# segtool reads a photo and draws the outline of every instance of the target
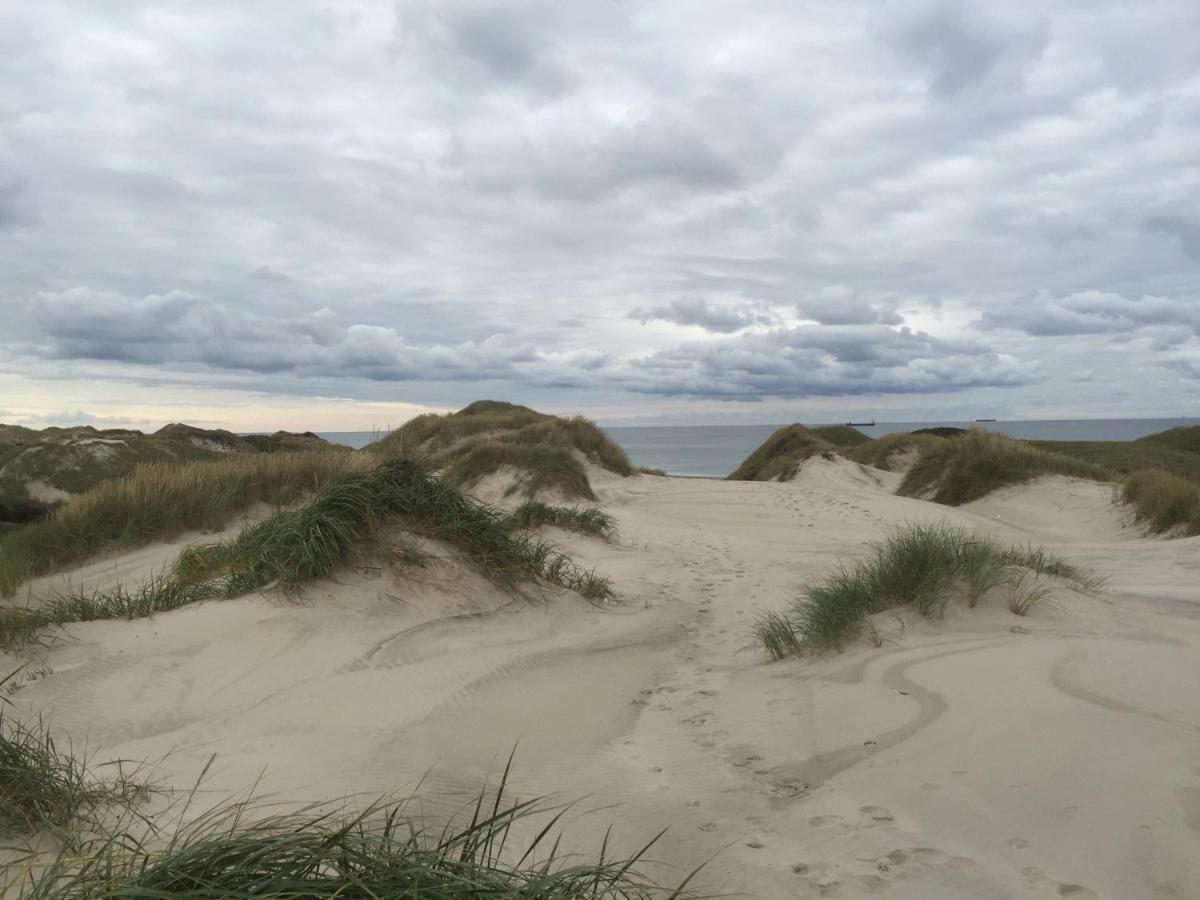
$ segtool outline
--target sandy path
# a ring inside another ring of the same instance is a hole
[[[668,825],[655,857],[684,871],[716,853],[702,878],[709,889],[763,897],[1189,897],[1200,893],[1200,540],[1146,541],[1123,525],[1106,494],[1067,481],[1025,487],[955,510],[892,495],[895,476],[845,463],[812,462],[793,484],[732,483],[692,479],[598,477],[602,505],[619,520],[618,543],[555,534],[578,558],[613,578],[624,602],[606,611],[557,592],[515,602],[451,561],[439,562],[416,583],[381,572],[354,573],[311,591],[301,606],[259,597],[183,610],[148,621],[99,623],[72,629],[76,640],[44,653],[55,673],[16,694],[23,711],[40,710],[108,756],[159,759],[167,779],[185,785],[215,752],[214,790],[242,788],[265,770],[263,790],[306,798],[404,789],[424,776],[429,810],[449,811],[519,744],[515,789],[606,809],[581,818],[572,831],[581,847],[594,847],[610,822],[628,849]],[[1036,539],[1110,577],[1110,588],[1096,597],[1068,595],[1020,620],[998,604],[952,611],[943,623],[885,621],[883,647],[856,646],[833,658],[766,663],[749,632],[758,613],[785,607],[806,581],[857,555],[895,523],[939,518],[1022,542]]]

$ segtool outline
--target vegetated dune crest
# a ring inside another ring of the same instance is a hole
[[[593,856],[611,823],[610,852],[631,852],[664,827],[650,871],[668,881],[713,856],[698,880],[705,889],[760,897],[1193,896],[1200,890],[1200,779],[1195,768],[1200,718],[1194,686],[1200,678],[1200,539],[1146,540],[1126,524],[1102,486],[1056,477],[1007,488],[956,508],[894,494],[900,475],[839,458],[813,458],[787,483],[633,477],[588,470],[598,505],[617,519],[619,540],[604,541],[549,528],[544,532],[581,564],[611,578],[621,601],[607,610],[545,586],[512,593],[481,577],[467,558],[434,548],[426,567],[350,565],[290,598],[271,592],[194,606],[150,618],[69,626],[69,638],[0,658],[0,670],[22,662],[40,674],[12,694],[15,715],[39,714],[104,758],[153,759],[165,784],[187,787],[212,757],[204,803],[254,782],[276,798],[301,800],[408,790],[420,783],[424,806],[435,818],[453,812],[518,747],[510,785],[521,797],[586,798],[572,822],[572,848]],[[1020,545],[1040,544],[1109,580],[1095,595],[1060,588],[1022,617],[989,596],[972,609],[953,601],[937,623],[899,611],[874,617],[879,646],[859,640],[838,653],[769,663],[751,633],[757,618],[794,600],[805,585],[870,554],[870,545],[905,524],[937,521]],[[150,572],[195,537],[78,568],[71,578],[93,586]]]

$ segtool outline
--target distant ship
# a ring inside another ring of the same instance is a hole
[[[981,423],[995,422],[998,420],[994,418],[977,418],[974,422]]]
[[[869,422],[850,422],[844,423],[850,427],[874,427],[876,421],[872,420]]]

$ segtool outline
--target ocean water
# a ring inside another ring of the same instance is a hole
[[[605,428],[612,438],[626,450],[635,465],[661,469],[673,475],[723,476],[732,471],[781,424],[758,425],[614,426]],[[980,423],[953,421],[878,423],[874,426],[863,426],[858,429],[872,438],[890,433],[938,426],[969,427],[975,425],[1021,438],[1049,440],[1094,440],[1127,441],[1182,425],[1199,425],[1200,418],[1175,418],[1171,419],[1108,419],[1007,421]],[[327,440],[359,448],[380,436],[377,432],[331,432],[319,434]]]

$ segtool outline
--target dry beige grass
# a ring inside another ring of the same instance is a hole
[[[213,530],[225,527],[233,517],[259,503],[282,505],[296,502],[347,473],[366,470],[377,462],[370,454],[317,451],[293,453],[232,455],[216,460],[177,464],[152,464],[140,467],[131,476],[104,482],[66,504],[48,517],[0,538],[0,595],[10,596],[21,581],[88,558],[114,546],[130,547],[172,537],[190,530]]]

